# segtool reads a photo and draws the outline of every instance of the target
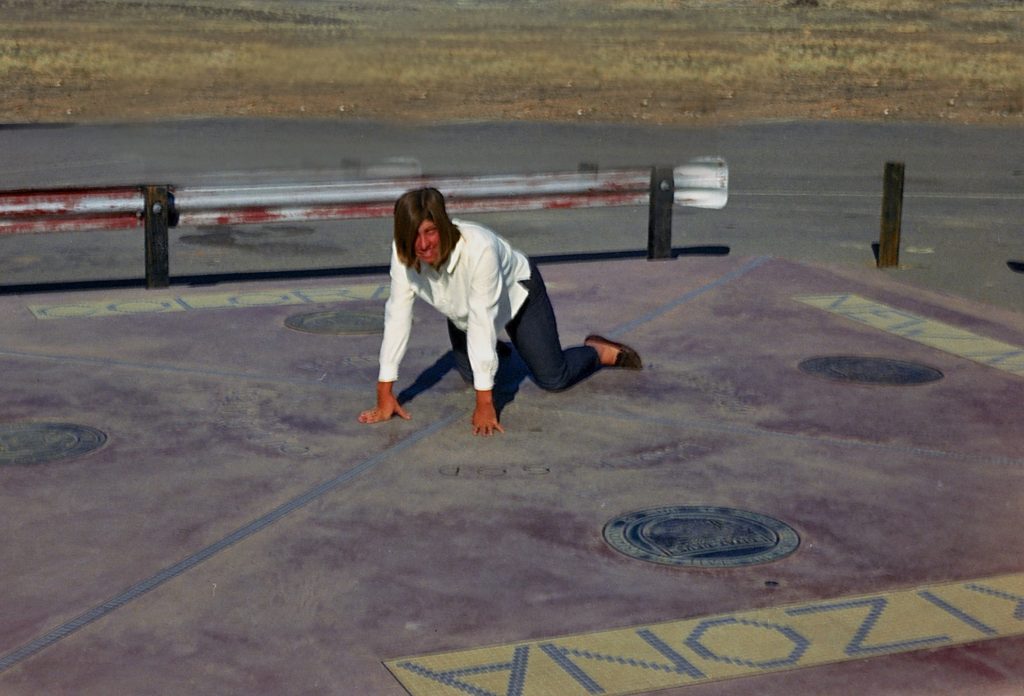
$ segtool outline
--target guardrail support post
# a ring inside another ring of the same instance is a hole
[[[675,189],[673,167],[653,167],[651,175],[649,218],[648,260],[663,259],[671,258],[672,234],[672,217]]]
[[[904,162],[887,162],[885,166],[881,220],[881,229],[877,264],[877,268],[895,267],[899,265],[899,255],[904,179]]]
[[[169,287],[169,254],[168,233],[170,216],[171,198],[168,186],[147,185],[143,187],[145,198],[144,218],[145,222],[145,277],[147,289]]]

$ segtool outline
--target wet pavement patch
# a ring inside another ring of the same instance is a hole
[[[382,333],[384,322],[382,313],[355,312],[338,310],[330,310],[317,312],[292,315],[285,320],[285,324],[288,328],[309,333],[332,335],[345,335]]]
[[[65,460],[85,454],[100,447],[106,442],[107,436],[101,431],[87,426],[65,423],[19,423],[15,424],[0,424],[0,465],[33,465]]]
[[[629,513],[612,519],[604,526],[604,537],[607,543],[620,552],[633,558],[668,565],[696,567],[737,567],[773,561],[792,553],[799,546],[800,540],[795,530],[778,520],[757,513],[729,508],[694,506],[676,506],[655,508]]]
[[[891,386],[909,386],[928,383],[942,379],[943,373],[937,369],[917,363],[881,358],[850,356],[823,356],[809,359],[800,363],[799,368],[806,373],[838,381]]]

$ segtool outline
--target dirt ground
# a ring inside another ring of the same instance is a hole
[[[0,0],[0,123],[113,121],[208,116],[303,117],[405,121],[506,120],[634,122],[697,124],[764,119],[842,119],[1024,124],[1024,1],[937,2],[933,0],[561,0],[550,2],[482,0],[385,0],[363,4],[307,0]]]

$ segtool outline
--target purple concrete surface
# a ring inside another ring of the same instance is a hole
[[[1020,529],[1024,523],[1024,379],[797,302],[797,295],[852,293],[1017,346],[1024,346],[1024,316],[907,286],[880,271],[803,265],[774,258],[688,257],[669,261],[623,260],[542,266],[566,345],[596,330],[636,346],[646,362],[643,372],[604,370],[566,393],[543,393],[510,361],[501,372],[504,436],[474,438],[468,425],[473,393],[447,365],[444,321],[420,306],[399,390],[422,378],[407,406],[414,418],[364,427],[355,416],[373,403],[379,335],[322,336],[284,328],[287,316],[320,310],[381,311],[382,300],[84,318],[37,320],[27,306],[387,282],[383,277],[0,297],[1,424],[56,421],[97,427],[109,436],[104,447],[77,458],[43,464],[0,466],[0,504],[5,520],[0,651],[11,663],[0,674],[4,696],[146,694],[322,694],[400,696],[406,692],[381,663],[396,658],[1024,571]],[[664,690],[663,696],[834,694],[1008,694],[1024,692],[1024,638],[1015,637]],[[617,514],[664,505],[728,506],[758,512],[789,523],[802,537],[799,550],[777,562],[731,569],[672,568],[626,558],[602,541],[602,526]],[[924,363],[945,373],[938,382],[908,388],[841,384],[803,373],[797,364],[820,355],[861,355]],[[272,520],[272,511],[325,482],[328,489]],[[195,562],[150,588],[139,585],[189,558]],[[100,615],[57,637],[52,632],[99,608]],[[200,563],[194,557],[242,528],[245,537],[213,549]]]

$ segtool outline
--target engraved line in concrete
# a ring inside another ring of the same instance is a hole
[[[287,384],[302,386],[314,386],[330,388],[365,389],[365,382],[355,383],[326,383],[315,380],[306,380],[254,373],[237,372],[145,363],[138,363],[107,358],[92,358],[88,357],[37,353],[0,349],[0,358],[4,357],[47,361],[73,364],[92,365],[101,367],[135,369],[158,372],[206,377],[212,377]]]
[[[162,584],[182,574],[213,556],[255,534],[292,512],[306,505],[356,478],[380,462],[406,449],[443,429],[463,415],[463,411],[456,411],[341,474],[314,487],[247,524],[225,537],[177,563],[138,583],[77,617],[16,649],[0,658],[0,673],[54,644],[83,627],[103,617]]]
[[[687,292],[681,296],[633,320],[620,325],[610,330],[606,335],[610,338],[618,338],[642,325],[658,318],[684,304],[706,293],[729,283],[745,275],[763,264],[772,257],[762,256],[753,259],[741,267],[703,286]]]

